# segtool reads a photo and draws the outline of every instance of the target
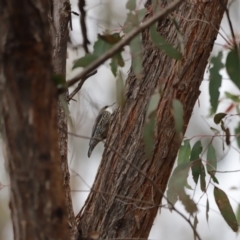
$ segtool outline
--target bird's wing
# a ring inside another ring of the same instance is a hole
[[[97,117],[93,126],[92,131],[91,137],[93,137],[93,133],[95,132],[96,127],[99,122],[99,121],[102,116],[102,111],[100,111]]]

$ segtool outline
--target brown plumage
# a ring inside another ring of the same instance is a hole
[[[93,150],[98,143],[103,140],[106,139],[109,126],[110,120],[112,113],[112,109],[108,106],[104,106],[100,111],[95,121],[95,123],[93,127],[91,139],[89,143],[88,157],[90,157]]]

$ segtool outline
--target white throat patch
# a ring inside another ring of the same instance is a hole
[[[108,107],[104,110],[107,111],[112,114],[113,112],[112,108],[110,107]]]

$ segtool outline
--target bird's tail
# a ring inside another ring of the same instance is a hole
[[[89,144],[88,157],[90,157],[93,150],[99,141],[98,141],[95,139],[91,139]]]

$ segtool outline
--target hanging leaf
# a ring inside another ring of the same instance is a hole
[[[206,219],[208,223],[209,217],[209,202],[207,198],[206,207]]]
[[[197,216],[198,215],[195,215],[194,220],[193,226],[195,230],[197,229],[197,225],[199,222]],[[194,235],[194,240],[198,239],[195,237],[197,237],[195,233],[195,231],[193,231]]]
[[[230,132],[229,128],[226,128],[225,133],[226,134],[225,139],[227,145],[229,146],[231,142],[230,141]]]
[[[168,189],[172,191],[177,193],[183,190],[185,185],[187,184],[187,181],[188,173],[192,163],[188,162],[189,163],[184,163],[179,165],[174,169],[172,174],[169,180],[168,187]]]
[[[237,50],[235,49],[229,52],[227,57],[226,60],[226,69],[228,74],[230,78],[236,85],[240,90],[240,63],[239,54]]]
[[[146,13],[146,9],[144,8],[142,9],[141,9],[137,11],[137,15],[139,23],[141,22],[144,17]]]
[[[235,129],[236,138],[239,149],[240,147],[240,122],[239,122],[237,127]]]
[[[199,155],[201,154],[202,150],[202,145],[200,140],[198,140],[194,145],[192,149],[190,160],[191,161],[193,161],[199,159]]]
[[[223,121],[219,122],[222,124],[220,124],[222,131],[226,132],[226,129]]]
[[[152,112],[156,110],[160,99],[160,93],[154,93],[151,97],[149,103],[147,111],[146,116],[149,116]]]
[[[130,10],[131,11],[135,10],[136,8],[136,0],[128,0],[128,2],[126,4],[126,8]]]
[[[113,45],[119,42],[122,38],[119,33],[108,34],[108,33],[106,34],[102,34],[104,35],[98,34],[98,37],[100,40],[96,42],[94,46],[95,46],[94,50],[98,50],[98,48],[101,47],[97,44],[101,44],[106,43],[110,45],[110,46],[108,46],[109,48]],[[104,41],[101,41],[102,40]]]
[[[215,171],[217,166],[217,162],[216,153],[214,147],[213,148],[212,144],[211,142],[208,146],[207,155],[207,162],[206,166],[207,168],[207,172],[212,172],[213,175],[215,175],[215,174],[214,170]]]
[[[156,27],[154,24],[151,28],[150,26],[150,35],[153,42],[155,46],[164,51],[169,57],[179,60],[182,58],[182,54],[177,50],[169,43],[164,39],[156,29]]]
[[[226,98],[227,98],[233,101],[233,102],[240,103],[240,96],[239,95],[235,95],[226,91],[225,94]]]
[[[138,27],[140,24],[139,16],[138,14],[134,14],[134,12],[129,12],[127,15],[127,17],[123,27],[123,32],[126,34],[130,32],[130,31],[136,27]]]
[[[211,127],[210,128],[213,132],[214,134],[218,134],[219,132],[219,130],[215,128]]]
[[[194,145],[192,149],[190,160],[190,161],[194,162],[192,164],[191,170],[192,168],[192,175],[195,183],[197,184],[199,176],[200,176],[201,170],[201,162],[199,154],[200,155],[202,151],[202,145],[200,140],[198,141],[194,144]]]
[[[183,141],[183,146],[182,144],[179,150],[178,157],[178,165],[183,164],[181,163],[189,162],[191,151],[190,141],[191,140],[187,139]]]
[[[208,172],[212,179],[215,183],[219,184],[219,182],[215,176],[214,174],[216,173],[212,171],[210,172]]]
[[[196,204],[190,196],[185,193],[185,191],[181,191],[179,194],[179,199],[182,203],[184,206],[186,211],[191,215],[192,215],[196,212],[198,211],[197,205]]]
[[[178,133],[182,132],[183,124],[183,108],[182,104],[179,100],[175,99],[173,99],[173,113],[175,124],[175,129],[177,133]]]
[[[202,161],[200,161],[200,166],[201,164],[200,169],[200,186],[202,191],[205,192],[206,192],[206,181],[205,179],[206,175],[204,165],[203,166]]]
[[[225,113],[217,113],[214,117],[214,122],[217,124],[219,124],[226,115],[227,117],[227,114]]]
[[[192,163],[188,162],[177,166],[174,170],[169,180],[167,193],[167,197],[170,202],[174,205],[179,197],[179,199],[182,202],[185,207],[185,208],[191,215],[195,212],[197,211],[197,207],[193,200],[186,194],[184,188],[185,186],[189,186],[187,182],[188,174],[191,164]]]
[[[174,206],[178,199],[178,194],[175,192],[168,189],[166,195],[167,193],[167,198],[169,210],[172,211],[172,206]]]
[[[234,232],[237,232],[238,230],[238,225],[236,217],[231,206],[228,198],[225,192],[222,190],[216,187],[214,187],[214,197],[217,205],[220,211],[220,212],[227,224],[231,227]]]
[[[151,118],[147,120],[149,121],[145,124],[143,131],[144,140],[145,146],[145,151],[147,155],[147,157],[149,157],[153,154],[152,153],[154,146],[155,142],[154,141],[154,131],[155,127],[156,115]]]
[[[80,67],[85,67],[87,66],[98,58],[98,56],[94,54],[88,54],[83,57],[76,60],[73,65],[72,69],[74,69]]]
[[[126,100],[125,95],[125,87],[123,78],[122,73],[123,72],[119,71],[118,76],[116,82],[116,93],[117,101],[118,105],[122,108],[124,108]]]
[[[111,61],[110,65],[112,72],[115,77],[117,76],[117,72],[118,66],[123,67],[124,65],[124,61],[121,54],[119,53],[117,53],[117,54],[113,56]]]
[[[141,76],[142,66],[142,52],[140,36],[138,35],[131,41],[129,46],[130,46],[131,53],[132,57],[132,67],[135,74],[137,78]]]
[[[222,52],[219,52],[217,57],[212,57],[211,62],[212,66],[210,69],[210,74],[209,81],[210,79],[209,85],[209,89],[210,101],[212,109],[215,114],[216,111],[218,106],[218,102],[220,94],[219,90],[221,86],[222,80],[222,75],[219,73],[220,71],[224,66],[222,62],[221,63],[222,57]]]

